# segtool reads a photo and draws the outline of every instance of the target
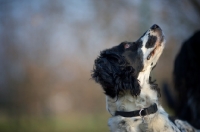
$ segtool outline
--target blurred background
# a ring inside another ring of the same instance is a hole
[[[165,83],[169,85],[173,92],[173,81],[172,77],[173,73],[174,60],[183,42],[191,36],[196,31],[200,29],[200,2],[197,0],[170,0],[166,1],[154,0],[149,1],[145,0],[55,0],[0,0],[0,132],[97,132],[108,131],[107,121],[110,116],[105,108],[105,97],[100,86],[93,81],[90,76],[94,61],[102,49],[113,47],[123,41],[136,41],[152,24],[158,24],[164,31],[166,38],[166,47],[157,65],[152,74],[161,88]],[[161,100],[168,113],[174,114],[165,103],[164,94]]]

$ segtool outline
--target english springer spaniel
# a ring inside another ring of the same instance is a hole
[[[154,24],[151,28],[144,33],[137,41],[133,42],[124,42],[114,47],[105,50],[101,52],[99,57],[95,61],[93,72],[91,76],[95,81],[101,85],[105,93],[106,97],[106,107],[108,111],[112,116],[109,120],[108,123],[111,132],[174,132],[178,132],[182,131],[187,132],[193,132],[197,130],[184,121],[178,120],[173,121],[169,120],[168,115],[160,104],[159,99],[160,95],[160,91],[157,85],[154,81],[151,81],[150,74],[152,70],[156,65],[159,58],[163,51],[165,45],[165,41],[162,29],[158,25]]]

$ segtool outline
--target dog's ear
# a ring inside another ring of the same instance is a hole
[[[95,61],[94,67],[92,75],[91,75],[94,80],[101,85],[104,90],[105,94],[113,98],[119,95],[120,92],[124,92],[125,90],[129,90],[132,95],[135,96],[139,95],[140,93],[140,86],[136,77],[134,77],[134,69],[130,66],[128,64],[124,57],[119,55],[115,53],[109,52],[104,52],[100,54],[100,56]]]
[[[113,68],[116,66],[114,66],[114,62],[117,61],[113,58],[115,57],[104,53],[102,53],[101,52],[100,57],[98,57],[95,61],[92,75],[91,75],[94,80],[101,85],[104,90],[105,94],[111,97],[112,98],[114,98],[116,96],[115,83],[115,74],[117,74],[116,71],[118,69]]]

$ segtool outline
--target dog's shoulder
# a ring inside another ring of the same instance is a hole
[[[158,106],[159,108],[158,107],[158,112],[156,114],[151,120],[150,124],[149,125],[149,129],[153,131],[152,132],[156,131],[169,132],[180,132],[180,131],[176,126],[174,123],[169,120],[167,112],[165,112],[165,110],[161,107],[163,106]]]

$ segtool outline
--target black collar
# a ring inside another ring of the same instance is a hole
[[[115,116],[116,116],[120,115],[118,116],[128,117],[143,116],[145,116],[151,114],[156,113],[158,109],[156,103],[152,105],[147,108],[144,108],[140,110],[126,112],[124,111],[117,111],[115,112]]]

